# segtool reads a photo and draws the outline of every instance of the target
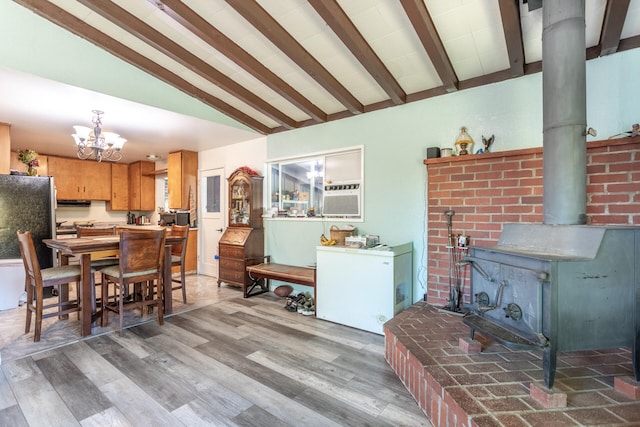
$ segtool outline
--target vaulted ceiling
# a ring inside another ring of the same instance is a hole
[[[14,0],[19,4],[159,79],[198,99],[261,134],[269,134],[325,122],[538,72],[542,70],[542,1],[496,0],[164,0]],[[586,51],[588,59],[640,47],[640,0],[586,0]]]

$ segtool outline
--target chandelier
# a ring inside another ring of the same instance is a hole
[[[92,110],[94,116],[92,119],[93,129],[85,126],[73,126],[76,133],[72,134],[77,146],[77,156],[81,159],[88,159],[92,157],[99,162],[104,160],[119,161],[122,157],[121,150],[126,140],[117,134],[110,132],[103,132],[101,126],[101,116],[105,112],[98,110]]]

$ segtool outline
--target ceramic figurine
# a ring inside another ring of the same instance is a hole
[[[456,147],[459,155],[465,155],[469,154],[468,148],[470,150],[474,142],[473,140],[467,132],[467,128],[464,126],[460,128],[460,133],[458,137],[455,142]]]
[[[494,135],[490,135],[492,136],[487,139],[483,136],[482,137],[484,148],[483,152],[485,152],[485,153],[490,151],[489,149],[492,144],[494,141]]]

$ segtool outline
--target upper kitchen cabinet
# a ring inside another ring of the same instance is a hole
[[[54,181],[56,188],[56,198],[59,200],[110,200],[111,196],[111,164],[106,162],[100,162],[89,160],[81,160],[50,156],[48,158],[48,171],[49,175],[54,177]]]
[[[168,158],[167,170],[168,176],[168,205],[170,209],[189,209],[196,207],[197,197],[198,153],[190,151],[180,151],[169,153]],[[191,206],[191,199],[193,199],[193,206]]]
[[[146,161],[138,161],[128,165],[129,179],[129,209],[139,211],[151,211],[155,210],[155,175],[153,175],[155,163]]]
[[[107,205],[107,209],[111,211],[125,211],[129,210],[129,167],[127,164],[113,163],[111,165],[111,196],[110,201]]]

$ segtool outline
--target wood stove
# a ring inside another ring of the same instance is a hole
[[[553,387],[557,351],[590,350],[632,346],[635,378],[640,382],[640,227],[633,227],[530,224],[506,224],[497,245],[489,247],[473,247],[463,262],[471,265],[471,290],[473,301],[463,322],[470,327],[472,339],[476,330],[486,334],[508,346],[519,348],[540,348],[544,350],[543,357],[544,380],[547,387]]]

